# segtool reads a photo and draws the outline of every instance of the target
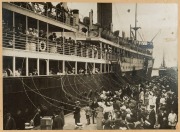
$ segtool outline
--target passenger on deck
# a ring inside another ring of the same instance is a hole
[[[84,72],[84,71],[81,67],[79,70],[79,74],[83,74]]]
[[[57,4],[56,7],[56,17],[59,18],[63,10],[62,6],[63,8],[62,4],[64,3],[61,2]]]
[[[33,28],[33,33],[32,33],[34,37],[38,37],[39,35],[39,34],[37,29]]]
[[[55,41],[57,37],[56,33],[52,33],[49,37],[49,38],[51,41]]]
[[[43,38],[47,38],[47,37],[46,33],[42,30],[40,30],[39,33],[39,37]]]
[[[34,75],[38,75],[38,73],[37,69],[34,69],[33,73],[31,74]]]
[[[34,12],[39,14],[43,13],[42,12],[41,8],[40,8],[38,3],[36,2],[31,2],[33,7]]]
[[[57,73],[57,75],[63,75],[62,71],[60,69]]]
[[[19,67],[19,69],[15,71],[15,76],[21,76],[22,75],[22,71]]]
[[[75,74],[75,68],[73,66],[72,70],[72,74]]]
[[[8,76],[12,76],[13,75],[12,70],[8,67],[6,70]]]
[[[17,36],[19,36],[23,34],[22,24],[20,23],[19,22],[17,29],[16,30]]]
[[[45,9],[44,15],[47,15],[48,11],[47,13],[48,9],[50,14],[51,12],[52,14],[52,10],[53,6],[51,2],[46,2],[44,6],[44,11]]]
[[[95,68],[95,72],[96,74],[99,73],[99,69],[97,68]]]
[[[49,72],[49,75],[54,75],[54,72],[52,67]]]

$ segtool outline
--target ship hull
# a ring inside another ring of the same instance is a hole
[[[3,78],[3,101],[4,113],[11,112],[15,117],[19,109],[25,116],[25,118],[28,122],[34,115],[37,107],[44,108],[44,115],[51,106],[55,108],[60,106],[64,106],[65,110],[65,114],[72,112],[70,111],[73,107],[75,101],[77,100],[81,101],[81,103],[85,105],[87,103],[85,97],[92,93],[89,91],[98,91],[102,89],[110,90],[114,91],[117,90],[125,84],[124,82],[129,83],[137,83],[144,82],[147,78],[151,76],[152,68],[149,68],[148,73],[146,73],[142,70],[139,70],[134,73],[132,72],[126,72],[125,75],[122,72],[121,74],[117,73],[94,74],[88,75],[78,75],[46,76],[41,76],[21,77],[17,77]]]

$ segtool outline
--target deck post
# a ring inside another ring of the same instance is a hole
[[[104,73],[106,73],[106,62],[104,65]]]
[[[37,45],[37,50],[39,53],[39,20],[37,20],[37,28],[38,32]]]
[[[13,76],[15,76],[15,67],[16,69],[15,64],[16,66],[15,60],[15,56],[13,56],[13,69],[12,73],[13,71]]]
[[[13,51],[15,48],[15,12],[13,12],[13,42],[12,40],[13,44]],[[13,74],[14,74],[14,73],[13,72]]]
[[[29,76],[29,61],[28,63],[29,60],[27,56],[26,59],[26,76]]]
[[[107,70],[108,74],[110,70],[109,71],[110,66],[109,68],[109,63],[107,64],[108,66],[108,72]]]
[[[47,22],[47,53],[49,50],[49,46],[48,41],[49,41],[48,37],[49,31],[49,24]]]
[[[65,42],[64,39],[64,27],[63,29],[62,35],[63,39],[63,46],[62,44],[63,48],[63,56],[65,53],[64,42]]]
[[[93,75],[95,72],[95,67],[96,69],[95,64],[95,63],[93,63]]]
[[[39,75],[39,58],[37,58],[37,67],[38,77]]]
[[[75,74],[77,74],[77,60],[75,63]]]
[[[100,73],[102,73],[102,63],[100,63]]]
[[[64,76],[65,74],[65,61],[63,59],[62,68],[62,72]]]
[[[75,38],[74,49],[75,51],[74,52],[76,57],[77,55],[77,32],[75,32]]]
[[[46,71],[46,75],[49,75],[49,59],[46,59],[46,66],[47,64]]]
[[[28,17],[26,15],[26,31],[28,31]],[[28,38],[26,33],[26,44],[28,44]],[[29,49],[29,48],[28,47],[28,49]]]
[[[87,69],[88,65],[88,64],[89,63],[85,62],[85,74],[87,74],[87,73],[88,67]]]

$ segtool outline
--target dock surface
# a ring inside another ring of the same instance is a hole
[[[86,124],[87,122],[84,110],[81,110],[80,114],[81,114],[80,122],[83,124],[82,129],[83,130],[97,130],[97,125],[96,127],[97,124],[93,124],[92,121],[92,116],[91,119],[91,124],[87,125]],[[65,115],[65,121],[64,130],[75,130],[79,128],[75,128],[75,120],[73,116],[74,116],[73,113],[69,113],[71,114]],[[95,118],[95,123],[96,123],[96,119]]]

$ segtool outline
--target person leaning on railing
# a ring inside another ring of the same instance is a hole
[[[56,33],[52,33],[48,38],[50,39],[48,40],[55,41],[56,41],[57,36]]]
[[[53,12],[52,11],[53,6],[51,2],[46,2],[46,4],[44,6],[45,14],[43,15],[47,15],[48,11],[47,13],[48,9],[50,10],[49,13]]]
[[[40,30],[39,33],[39,37],[43,38],[47,38],[47,34],[42,30]]]

